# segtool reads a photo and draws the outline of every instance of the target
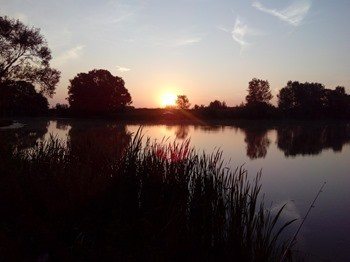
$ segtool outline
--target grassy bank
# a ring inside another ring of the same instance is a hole
[[[1,257],[13,260],[35,260],[39,259],[60,260],[202,260],[271,261],[279,260],[283,249],[283,241],[278,240],[279,235],[287,224],[281,227],[279,220],[282,209],[275,216],[266,209],[260,195],[260,173],[252,180],[248,179],[247,171],[242,168],[231,170],[224,166],[220,151],[209,155],[196,153],[189,145],[188,141],[182,144],[141,144],[141,137],[138,133],[132,140],[127,140],[118,148],[105,148],[107,144],[96,146],[92,140],[84,140],[66,145],[54,138],[44,143],[38,143],[34,148],[23,151],[8,144],[1,147],[0,190],[1,223],[0,227]]]

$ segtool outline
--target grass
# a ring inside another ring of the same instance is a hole
[[[280,260],[286,242],[279,240],[280,234],[292,221],[280,226],[280,218],[283,208],[273,215],[265,206],[261,195],[260,173],[252,180],[248,178],[247,171],[242,167],[232,170],[224,166],[221,152],[217,151],[212,154],[198,154],[187,141],[181,144],[163,142],[142,144],[142,136],[139,131],[132,140],[124,142],[124,146],[111,154],[105,154],[102,145],[96,146],[93,141],[65,144],[53,137],[46,142],[37,143],[31,150],[12,150],[10,145],[2,149],[0,172],[0,205],[2,214],[0,228],[0,257],[11,260],[35,260],[43,258],[58,260],[158,260],[200,260],[275,261]]]

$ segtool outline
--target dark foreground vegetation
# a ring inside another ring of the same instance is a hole
[[[0,190],[1,223],[0,228],[1,257],[6,260],[57,260],[61,261],[74,260],[84,261],[91,260],[214,260],[233,259],[239,261],[272,261],[279,260],[285,247],[278,237],[288,223],[283,226],[279,220],[282,209],[277,214],[273,214],[265,208],[260,195],[260,173],[254,180],[248,179],[247,173],[243,168],[232,170],[224,168],[220,152],[209,155],[199,155],[190,147],[188,142],[181,144],[147,144],[143,148],[139,134],[132,141],[130,135],[122,135],[114,132],[115,136],[109,143],[95,143],[82,135],[66,145],[54,138],[44,143],[39,143],[33,148],[24,149],[11,143],[1,143]],[[120,146],[114,147],[113,139],[117,139]],[[99,137],[94,141],[100,141],[104,138]]]

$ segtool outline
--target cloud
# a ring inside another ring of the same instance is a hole
[[[193,45],[197,43],[201,42],[202,38],[200,37],[189,37],[191,38],[180,39],[175,42],[175,46],[184,46]]]
[[[55,59],[53,61],[56,65],[60,65],[64,64],[70,60],[73,60],[78,58],[81,56],[82,50],[86,47],[83,45],[79,45],[77,46],[72,48],[64,52]]]
[[[282,10],[272,9],[263,6],[260,2],[256,1],[253,2],[252,6],[256,9],[274,16],[287,23],[293,26],[297,26],[301,25],[302,22],[308,13],[311,7],[311,2],[308,0],[306,1],[301,1],[295,2],[289,6]]]
[[[151,40],[152,45],[163,47],[167,47],[174,48],[191,46],[197,44],[202,41],[203,38],[198,36],[189,36],[187,37],[182,34],[178,35],[180,36],[164,37],[161,38],[157,37],[150,37],[150,42]]]
[[[131,70],[130,68],[119,66],[117,66],[117,69],[118,71],[124,73],[122,72],[127,72]]]
[[[249,32],[249,30],[247,24],[243,23],[239,18],[236,18],[235,24],[233,29],[231,32],[232,38],[243,48],[249,45],[250,44],[246,41],[246,37]]]
[[[109,26],[113,28],[118,27],[122,27],[126,23],[133,23],[137,17],[139,13],[143,10],[145,6],[147,1],[141,1],[119,0],[110,0],[105,3],[102,7],[104,11],[103,13],[100,12],[96,14],[89,18],[94,25],[103,25],[104,27]]]
[[[235,23],[233,29],[228,29],[228,28],[221,25],[217,26],[217,29],[226,33],[230,34],[234,41],[240,46],[242,52],[245,48],[246,48],[252,45],[251,40],[253,37],[266,35],[263,31],[253,28],[246,23],[242,21],[238,16],[235,21]]]

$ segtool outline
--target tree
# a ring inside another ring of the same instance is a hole
[[[91,113],[99,113],[114,112],[132,103],[131,97],[128,91],[125,87],[125,83],[123,79],[117,76],[113,76],[108,70],[99,69],[95,69],[85,73],[80,73],[71,80],[68,89],[68,93],[69,95],[68,100],[72,110],[75,111]]]
[[[179,109],[189,109],[191,105],[189,102],[189,100],[186,95],[178,95],[177,97],[176,104]]]
[[[0,83],[0,114],[7,115],[40,115],[46,113],[48,109],[48,101],[42,94],[37,92],[32,84],[24,81],[7,81]]]
[[[6,17],[0,17],[0,82],[11,80],[23,80],[34,84],[38,84],[42,93],[50,97],[54,94],[55,89],[60,77],[60,72],[55,69],[50,68],[51,52],[45,40],[41,34],[39,29],[33,27],[31,28],[25,25],[18,20],[10,19]]]
[[[349,96],[345,93],[345,88],[341,86],[338,86],[334,89],[336,90],[326,89],[326,97],[327,103],[326,108],[328,115],[337,118],[342,118],[348,116],[350,112],[350,101]]]
[[[253,78],[249,83],[248,91],[248,95],[246,97],[247,104],[248,106],[253,105],[265,103],[263,104],[269,104],[269,103],[273,96],[272,95],[270,89],[269,83],[267,80],[263,80],[255,78]]]
[[[210,103],[208,107],[211,109],[226,109],[227,107],[226,102],[224,101],[215,100],[211,102]]]
[[[61,111],[68,110],[68,108],[69,108],[67,104],[64,104],[56,103],[56,105],[54,109],[58,111]]]
[[[312,117],[323,115],[327,107],[327,91],[323,85],[319,83],[300,83],[297,81],[288,81],[287,86],[281,89],[278,95],[278,106],[281,111],[287,114],[297,116],[314,116]]]

